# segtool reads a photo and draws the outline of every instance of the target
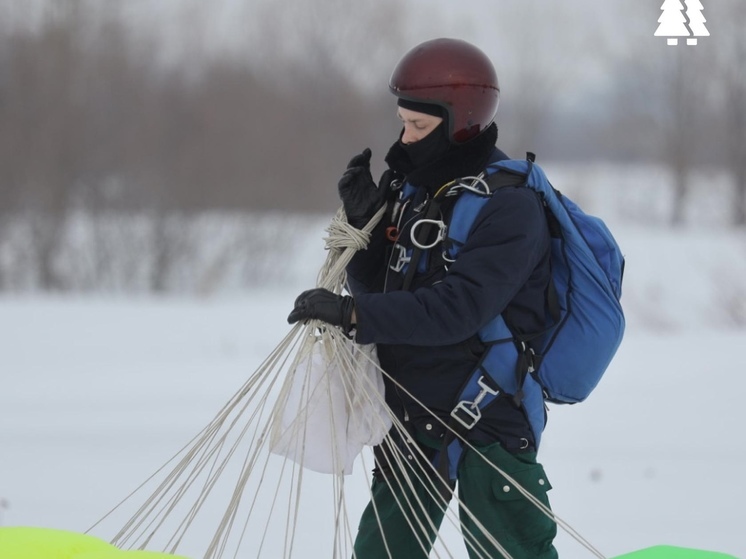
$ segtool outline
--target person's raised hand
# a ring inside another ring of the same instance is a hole
[[[345,172],[338,182],[338,188],[339,196],[343,204],[348,223],[359,229],[363,228],[385,201],[386,192],[384,188],[379,188],[373,180],[370,168],[371,149],[366,148],[363,152],[353,157],[348,164]]]

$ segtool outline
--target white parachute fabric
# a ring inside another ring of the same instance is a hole
[[[373,446],[381,443],[392,423],[383,401],[384,387],[374,345],[361,346],[349,340],[335,341],[314,336],[307,338],[307,342],[299,352],[297,362],[291,369],[275,408],[269,446],[271,452],[290,459],[302,466],[321,473],[350,475],[354,464],[364,445]],[[373,398],[366,396],[365,392],[379,396]]]

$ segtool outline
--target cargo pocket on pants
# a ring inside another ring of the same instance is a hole
[[[500,555],[482,532],[483,530],[496,540],[516,559],[556,559],[557,555],[552,543],[557,532],[557,527],[553,519],[546,515],[505,477],[494,469],[485,459],[499,468],[549,509],[548,491],[552,488],[542,466],[535,461],[535,453],[513,455],[497,444],[466,454],[459,476],[459,497],[477,521],[472,520],[469,514],[462,510],[460,516],[468,536],[464,539],[476,541],[496,557]],[[469,548],[470,557],[480,556]]]
[[[495,477],[491,483],[492,495],[497,503],[495,513],[500,519],[501,531],[506,539],[522,544],[537,542],[552,541],[556,532],[556,526],[554,520],[550,518],[523,494],[505,477],[495,472]],[[541,464],[535,464],[524,469],[510,473],[506,472],[519,485],[527,491],[543,505],[549,509],[549,502],[547,492],[552,488]]]

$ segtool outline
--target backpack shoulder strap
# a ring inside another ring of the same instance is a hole
[[[450,260],[454,260],[470,234],[478,214],[493,194],[498,190],[509,187],[522,187],[527,185],[530,172],[530,163],[526,160],[514,160],[506,159],[491,163],[485,168],[479,179],[483,184],[482,193],[479,189],[467,190],[460,193],[448,225],[448,230],[445,247],[445,254]]]

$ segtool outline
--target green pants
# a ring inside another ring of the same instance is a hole
[[[552,543],[557,531],[556,524],[523,496],[501,475],[494,470],[474,451],[466,449],[458,471],[458,496],[478,522],[461,507],[459,513],[464,538],[470,559],[498,559],[504,556],[482,531],[487,531],[515,559],[557,559],[557,553]],[[437,536],[438,529],[444,517],[447,503],[426,490],[429,482],[422,480],[423,472],[405,466],[397,469],[396,479],[375,479],[372,488],[372,499],[363,513],[354,547],[354,559],[422,559],[427,558]],[[536,462],[536,453],[510,454],[497,443],[480,449],[479,453],[504,471],[548,507],[547,491],[551,488],[542,466]],[[480,523],[484,530],[477,527]]]

